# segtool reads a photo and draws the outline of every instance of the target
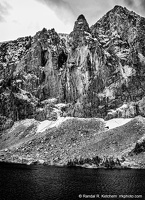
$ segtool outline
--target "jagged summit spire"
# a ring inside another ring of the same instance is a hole
[[[70,34],[69,36],[73,39],[73,47],[77,47],[81,42],[82,44],[82,38],[84,38],[86,34],[90,33],[91,32],[87,21],[84,15],[82,13],[81,16],[80,14],[75,22],[73,30]]]
[[[78,16],[77,20],[86,20],[85,16],[82,14]]]
[[[90,32],[90,29],[87,21],[84,15],[82,14],[80,15],[79,15],[75,23],[73,31],[85,31]]]

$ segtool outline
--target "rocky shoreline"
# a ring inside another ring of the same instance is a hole
[[[106,169],[110,170],[117,169],[121,170],[132,169],[145,169],[145,166],[136,166],[132,165],[128,164],[130,165],[120,166],[110,167],[98,166],[85,164],[83,165],[79,165],[71,166],[59,164],[53,165],[46,164],[44,161],[44,163],[38,162],[40,161],[35,161],[31,163],[30,162],[26,163],[14,162],[2,161],[1,159],[0,164],[6,165],[4,164],[17,164],[27,166],[41,166],[56,167],[60,167],[75,168],[79,168],[94,169],[104,169],[108,170]]]

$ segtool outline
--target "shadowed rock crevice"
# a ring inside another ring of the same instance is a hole
[[[62,66],[66,63],[67,59],[67,54],[63,53],[65,52],[63,51],[59,54],[58,59],[58,70],[64,67]]]
[[[42,50],[41,53],[41,66],[44,67],[46,65],[47,61],[46,55],[47,51],[48,50]]]

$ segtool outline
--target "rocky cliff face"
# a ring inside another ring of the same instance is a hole
[[[52,97],[59,101],[64,101],[62,86],[61,70],[62,66],[66,61],[67,57],[65,45],[64,41],[60,39],[59,35],[55,31],[54,29],[50,30],[43,29],[43,30],[39,32],[33,37],[20,38],[15,41],[1,43],[0,48],[0,65],[1,69],[0,80],[0,113],[2,119],[9,118],[13,121],[15,121],[27,118],[33,118],[38,116],[43,108],[43,102],[41,106],[40,105],[42,101]],[[40,118],[44,118],[41,114]],[[4,119],[2,123],[4,125]]]
[[[101,19],[93,26],[91,27],[91,31],[94,37],[98,38],[99,42],[103,48],[105,53],[106,62],[105,67],[106,71],[105,80],[106,80],[104,93],[107,89],[111,95],[107,97],[109,97],[108,107],[112,109],[116,109],[117,107],[122,106],[125,101],[127,105],[126,113],[123,114],[126,116],[133,116],[139,114],[143,114],[143,108],[140,103],[144,101],[144,87],[145,81],[144,77],[145,55],[145,36],[144,38],[145,30],[145,19],[134,13],[129,11],[125,8],[119,6],[115,6],[113,10],[110,11]],[[120,110],[118,110],[119,115]]]
[[[0,44],[0,105],[1,129],[9,127],[16,121],[27,118],[34,118],[40,120],[48,119],[52,117],[57,118],[53,112],[56,107],[56,103],[64,103],[67,105],[61,111],[63,116],[94,117],[112,118],[115,117],[133,117],[140,114],[144,116],[144,92],[145,80],[144,76],[145,70],[145,19],[135,13],[120,6],[116,6],[90,28],[84,16],[80,15],[76,21],[73,30],[69,35],[65,34],[57,34],[54,29],[50,30],[44,29],[36,33],[35,37],[30,37],[20,38],[14,41],[5,42]],[[53,102],[49,99],[55,98]]]
[[[73,66],[72,70],[69,74],[71,77],[68,82],[72,86],[74,94],[69,93],[69,97],[72,96],[77,101],[76,105],[78,105],[80,109],[79,113],[85,116],[114,117],[132,117],[139,114],[144,115],[144,87],[145,81],[144,77],[145,55],[145,36],[144,38],[145,30],[145,19],[134,13],[129,11],[125,8],[118,6],[116,6],[110,11],[94,25],[89,29],[84,17],[80,16],[75,23],[74,29],[70,36],[75,44],[71,48],[71,52],[68,57],[68,63],[72,62]],[[73,87],[74,82],[78,83]],[[77,106],[75,110],[79,110]]]

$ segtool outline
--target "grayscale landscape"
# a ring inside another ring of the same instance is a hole
[[[39,31],[33,36],[21,37],[15,40],[5,41],[0,43],[0,161],[5,162],[20,163],[32,165],[79,166],[89,168],[145,168],[145,18],[125,7],[117,5],[110,10],[92,26],[89,25],[85,16],[81,13],[74,23],[73,29],[69,34],[63,33],[57,33],[54,28],[48,30],[47,27]]]

